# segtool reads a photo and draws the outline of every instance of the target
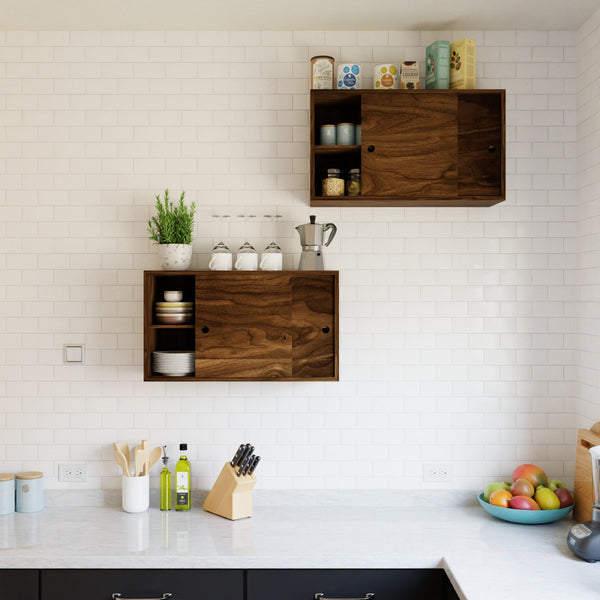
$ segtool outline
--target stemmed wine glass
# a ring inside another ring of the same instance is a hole
[[[232,270],[232,254],[229,248],[225,245],[223,241],[219,241],[211,250],[211,258],[209,264],[209,269],[214,270]],[[224,224],[226,225],[227,221],[230,217],[230,215],[221,215],[212,214],[213,217],[219,225],[218,229],[222,229]],[[223,231],[220,231],[219,237],[222,237]]]

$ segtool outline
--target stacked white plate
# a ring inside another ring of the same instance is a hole
[[[194,361],[195,355],[193,351],[154,351],[152,354],[152,370],[157,373],[169,376],[183,376],[195,373],[195,366]]]
[[[160,324],[165,324],[172,325],[189,323],[192,321],[193,303],[180,301],[176,302],[158,301],[156,303],[156,322]]]

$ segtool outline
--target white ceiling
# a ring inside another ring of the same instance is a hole
[[[168,0],[0,0],[0,29],[101,30],[111,29],[172,30],[458,30],[577,30],[600,6],[599,0]]]

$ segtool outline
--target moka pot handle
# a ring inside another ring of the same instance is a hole
[[[323,225],[323,233],[324,233],[328,230],[332,231],[331,232],[327,241],[324,245],[327,247],[331,242],[335,236],[337,231],[337,228],[335,224],[331,223],[327,223]]]

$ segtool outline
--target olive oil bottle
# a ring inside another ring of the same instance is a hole
[[[187,444],[181,443],[180,448],[181,455],[176,465],[175,472],[176,499],[175,510],[178,511],[188,511],[191,507],[191,466],[189,461],[183,453],[187,452]]]
[[[162,460],[164,465],[160,475],[160,510],[171,510],[171,474],[168,468],[168,464],[169,458],[166,454],[166,446],[163,446],[163,454]]]

